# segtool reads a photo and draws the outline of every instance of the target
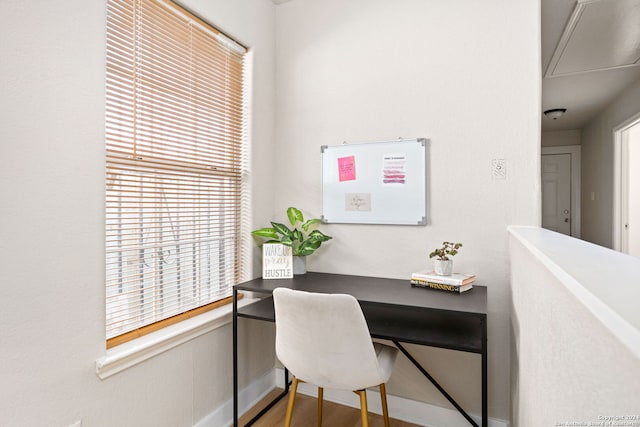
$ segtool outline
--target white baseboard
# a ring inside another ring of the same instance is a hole
[[[390,417],[407,422],[432,427],[457,427],[470,425],[466,419],[455,409],[450,409],[388,394],[387,399]],[[325,400],[360,409],[359,397],[352,392],[336,390],[329,390],[325,389],[323,395]],[[367,390],[367,405],[370,412],[378,414],[382,414],[379,391]],[[317,387],[311,384],[301,383],[298,387],[298,392],[315,397],[317,396]],[[276,368],[276,386],[284,388],[284,369]],[[489,427],[509,427],[509,423],[504,420],[489,418]],[[476,423],[481,424],[481,415],[469,414]]]
[[[242,414],[255,405],[268,393],[276,387],[276,380],[275,376],[277,372],[274,368],[261,377],[255,380],[250,385],[239,391],[238,404],[239,414]],[[212,427],[229,426],[233,424],[233,398],[227,401],[207,416],[196,423],[193,427]]]
[[[388,394],[388,401],[389,413],[392,418],[420,425],[432,427],[457,427],[470,425],[457,410],[445,408]],[[238,407],[240,415],[251,408],[275,387],[284,388],[284,370],[280,368],[275,368],[253,382],[239,393]],[[195,427],[217,427],[231,425],[233,416],[233,400],[230,399],[196,424]],[[359,399],[357,395],[351,392],[335,390],[324,390],[324,400],[359,409]],[[382,414],[379,392],[372,390],[367,390],[367,401],[369,411],[378,414]],[[311,396],[317,396],[317,388],[311,384],[301,383],[298,387],[298,392]],[[489,427],[509,427],[509,423],[504,420],[489,418]],[[473,414],[469,414],[479,425],[481,421],[481,416]]]

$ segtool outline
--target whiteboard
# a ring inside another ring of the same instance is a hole
[[[405,225],[426,225],[426,138],[417,139],[353,144],[345,144],[337,146],[322,146],[322,221],[326,223],[394,224]]]

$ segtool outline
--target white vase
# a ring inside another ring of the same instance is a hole
[[[448,276],[452,274],[452,270],[453,262],[452,260],[442,260],[436,259],[434,263],[434,267],[436,274],[446,276]]]
[[[295,275],[299,275],[306,274],[307,270],[306,265],[306,257],[304,256],[293,256],[293,274]]]

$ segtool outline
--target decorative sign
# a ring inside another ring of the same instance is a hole
[[[293,278],[293,271],[292,248],[282,244],[274,243],[263,244],[263,268],[262,275],[263,279],[274,279]]]

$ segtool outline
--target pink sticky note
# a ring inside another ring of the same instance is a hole
[[[338,162],[339,180],[340,182],[354,180],[356,179],[355,162],[355,156],[349,156],[347,157],[338,158]]]

